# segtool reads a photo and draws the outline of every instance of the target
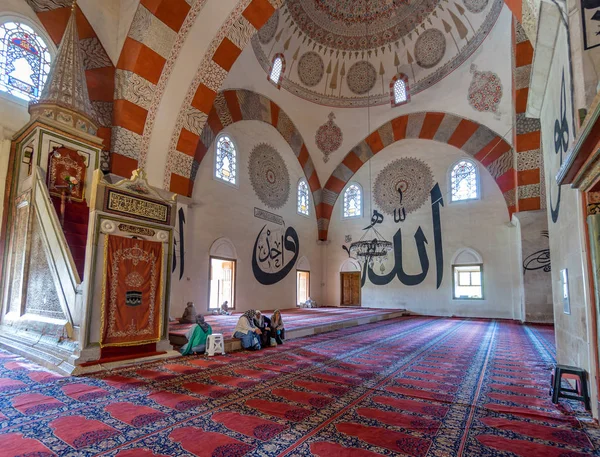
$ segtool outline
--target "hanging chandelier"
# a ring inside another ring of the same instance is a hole
[[[383,216],[376,211],[372,211],[372,215],[371,224],[363,230],[366,230],[359,241],[351,243],[348,252],[351,257],[363,264],[368,264],[372,267],[376,260],[382,265],[387,261],[388,254],[393,250],[393,244],[385,239],[376,229],[375,225],[382,222]],[[367,95],[367,136],[371,134],[370,111],[370,88]],[[369,185],[370,195],[369,204],[371,210],[372,208],[372,188],[371,161],[369,158]],[[365,31],[365,41],[368,42],[368,36],[369,24],[367,20]],[[368,18],[368,1],[366,4],[366,15]]]

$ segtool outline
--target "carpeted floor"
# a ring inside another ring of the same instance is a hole
[[[96,378],[60,378],[8,353],[0,353],[0,456],[108,456],[133,457],[184,456],[336,456],[365,457],[383,455],[406,455],[416,457],[488,456],[569,457],[599,455],[600,429],[589,424],[567,404],[557,407],[548,399],[549,369],[553,362],[553,339],[551,327],[523,326],[503,321],[449,319],[414,317],[391,320],[291,341],[285,345],[255,353],[241,352],[215,358],[191,357],[108,373]]]

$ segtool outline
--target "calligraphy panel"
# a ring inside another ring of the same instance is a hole
[[[171,209],[168,204],[149,199],[143,198],[112,189],[108,189],[105,196],[104,209],[107,212],[125,215],[141,219],[167,224],[170,222],[170,217]]]

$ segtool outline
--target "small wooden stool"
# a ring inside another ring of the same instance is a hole
[[[222,333],[215,333],[207,336],[206,353],[209,356],[214,356],[215,352],[219,352],[223,355],[225,355],[224,343],[224,339]]]
[[[551,391],[553,404],[557,404],[560,398],[564,398],[576,400],[584,402],[586,411],[591,409],[589,396],[586,379],[587,378],[585,370],[577,367],[562,365],[556,365],[555,369],[552,375],[552,387]],[[576,384],[576,389],[562,387],[562,378],[575,380]]]

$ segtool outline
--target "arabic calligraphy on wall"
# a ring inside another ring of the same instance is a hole
[[[565,71],[563,67],[560,94],[560,111],[554,125],[554,148],[555,152],[558,156],[558,167],[560,168],[563,163],[564,154],[566,154],[568,148],[570,135],[569,132],[569,125],[567,119],[567,99],[565,85]],[[561,199],[561,187],[557,185],[555,180],[551,178],[551,189],[549,198],[550,203],[551,218],[554,224],[558,221]],[[552,198],[554,193],[556,193],[556,197]]]
[[[524,275],[528,271],[542,270],[545,272],[550,272],[551,270],[550,247],[541,249],[527,256],[523,261],[523,265]],[[547,240],[549,239],[549,234],[547,230],[541,231],[541,236]],[[548,243],[546,240],[546,244]]]
[[[300,247],[298,234],[293,227],[283,227],[271,224],[265,224],[260,231],[254,244],[252,259],[252,270],[255,277],[258,282],[264,285],[273,285],[284,279],[288,275],[295,265],[299,255],[299,251]]]
[[[365,285],[367,277],[373,285],[382,286],[389,284],[396,278],[403,284],[407,286],[415,286],[421,284],[429,274],[430,266],[430,261],[427,249],[428,241],[425,230],[420,225],[414,234],[421,271],[417,274],[407,274],[404,267],[402,231],[402,227],[398,228],[393,238],[393,267],[385,274],[379,274],[375,272],[374,263],[370,259],[363,262],[362,271],[361,286]],[[443,245],[441,221],[441,209],[444,205],[443,197],[438,183],[436,183],[430,192],[435,263],[436,271],[436,289],[440,287],[443,280]],[[382,224],[386,220],[382,214],[374,211],[372,225]],[[401,220],[394,218],[395,223],[403,223],[405,219]],[[347,246],[342,247],[349,253]],[[386,271],[383,267],[381,272]]]

